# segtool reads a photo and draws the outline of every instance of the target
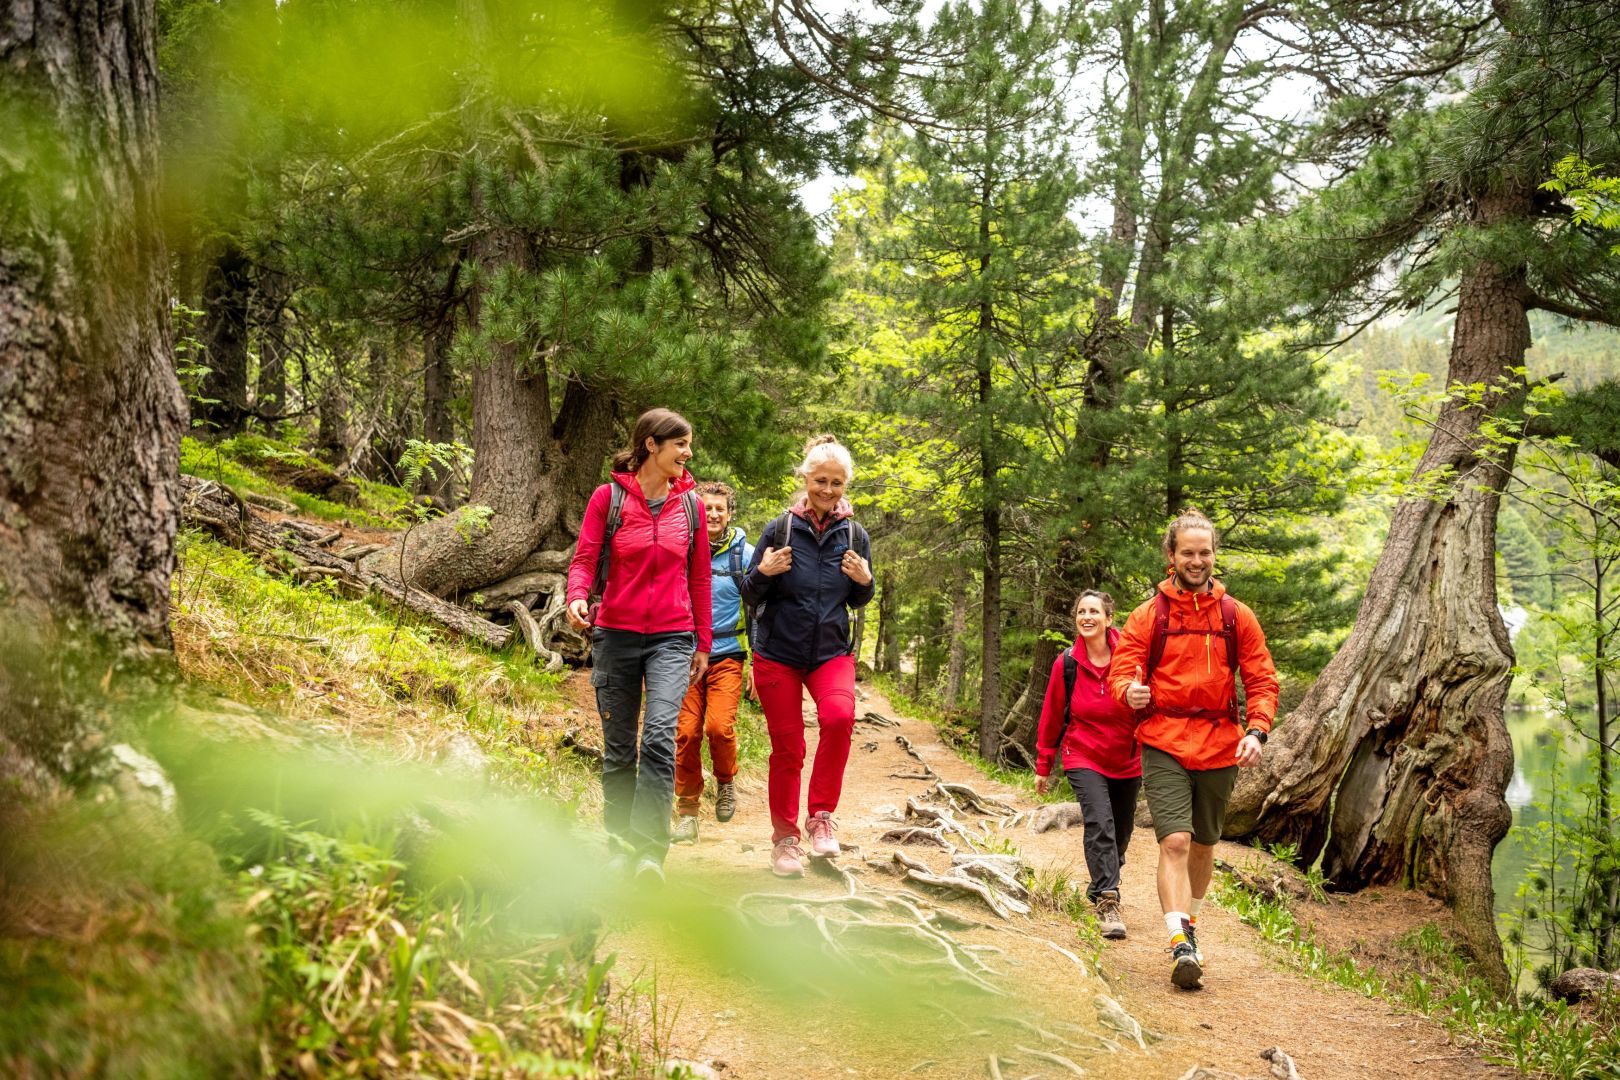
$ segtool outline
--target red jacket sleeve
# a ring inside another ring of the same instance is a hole
[[[1131,612],[1115,646],[1107,677],[1110,693],[1121,706],[1129,709],[1125,692],[1136,677],[1137,669],[1146,667],[1154,617],[1153,602],[1149,601]]]
[[[713,630],[712,617],[712,578],[711,557],[705,521],[700,517],[697,526],[697,532],[693,543],[687,577],[691,608],[693,613],[695,633],[695,651],[707,653],[711,651]]]
[[[570,563],[567,584],[567,602],[571,604],[575,599],[588,599],[596,574],[598,558],[605,529],[610,495],[610,485],[604,484],[597,488],[589,499],[574,553]]]
[[[1268,648],[1262,627],[1251,609],[1240,603],[1238,607],[1237,627],[1239,648],[1239,669],[1245,693],[1247,726],[1270,732],[1276,715],[1279,687],[1275,665]]]
[[[1035,775],[1044,777],[1050,775],[1054,759],[1059,751],[1056,742],[1061,724],[1069,703],[1064,700],[1063,659],[1066,648],[1054,661],[1046,691],[1036,737],[1037,756],[1035,767]]]

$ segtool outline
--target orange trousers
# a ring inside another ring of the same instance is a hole
[[[702,745],[707,735],[713,770],[718,783],[729,783],[737,773],[737,746],[735,724],[743,687],[744,663],[742,657],[730,656],[711,662],[703,678],[689,688],[681,707],[677,723],[675,746],[675,789],[677,814],[696,817],[703,788]]]

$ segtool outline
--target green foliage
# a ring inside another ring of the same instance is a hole
[[[543,1070],[542,1075],[584,1075],[598,1067],[614,1045],[607,1012],[599,997],[613,960],[593,961],[596,931],[538,938],[517,931],[470,891],[414,889],[387,841],[343,838],[291,824],[270,813],[247,812],[267,837],[261,861],[241,868],[240,882],[259,955],[264,988],[261,1017],[268,1066],[279,1073],[356,1071],[365,1074],[390,1071],[409,1061],[416,1075],[449,1077]]]
[[[1553,177],[1542,185],[1543,189],[1563,195],[1571,207],[1571,221],[1620,235],[1620,178],[1603,175],[1602,171],[1575,155],[1569,155],[1553,164]],[[1620,255],[1620,240],[1609,248],[1611,255]]]
[[[302,514],[332,522],[344,521],[363,527],[392,527],[399,523],[394,514],[407,502],[404,490],[358,477],[353,479],[359,491],[359,505],[351,506],[299,491],[269,477],[258,466],[268,461],[279,461],[296,466],[306,463],[319,466],[319,462],[301,448],[262,435],[246,434],[210,443],[187,437],[182,441],[180,472],[220,482],[236,490],[269,496],[291,504]]]

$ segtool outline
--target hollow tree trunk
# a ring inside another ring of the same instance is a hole
[[[1226,834],[1297,843],[1307,861],[1321,855],[1324,873],[1341,890],[1400,881],[1415,884],[1449,902],[1480,970],[1503,992],[1509,986],[1492,908],[1491,855],[1512,821],[1503,795],[1512,773],[1512,750],[1502,713],[1512,666],[1511,646],[1497,604],[1494,563],[1496,513],[1511,463],[1483,457],[1480,423],[1504,397],[1494,389],[1481,407],[1443,406],[1416,477],[1444,485],[1436,498],[1410,497],[1399,503],[1349,638],[1272,741],[1260,768],[1245,773],[1230,807]],[[1531,340],[1523,301],[1524,267],[1474,266],[1462,281],[1448,372],[1448,382],[1498,387],[1522,361]],[[1512,191],[1482,199],[1475,213],[1483,225],[1529,214],[1529,195]]]
[[[169,588],[178,516],[178,456],[188,410],[174,375],[157,194],[156,69],[151,5],[136,0],[90,6],[46,3],[0,6],[0,155],[0,188],[8,191],[6,226],[0,237],[0,600],[5,632],[56,625],[69,646],[91,635],[167,649]],[[71,771],[102,716],[43,708],[34,676],[10,668],[17,655],[0,645],[0,790],[11,776],[39,778]]]
[[[223,239],[206,272],[202,299],[204,312],[200,335],[204,347],[203,361],[209,370],[202,383],[203,401],[196,403],[195,415],[211,434],[228,435],[240,432],[247,414],[248,390],[248,317],[251,289],[251,264],[245,252],[233,238]]]

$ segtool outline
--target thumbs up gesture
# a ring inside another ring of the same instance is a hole
[[[1126,702],[1132,709],[1140,709],[1147,708],[1151,703],[1151,689],[1145,682],[1145,674],[1143,668],[1138,664],[1132,682],[1128,685],[1126,693]]]

